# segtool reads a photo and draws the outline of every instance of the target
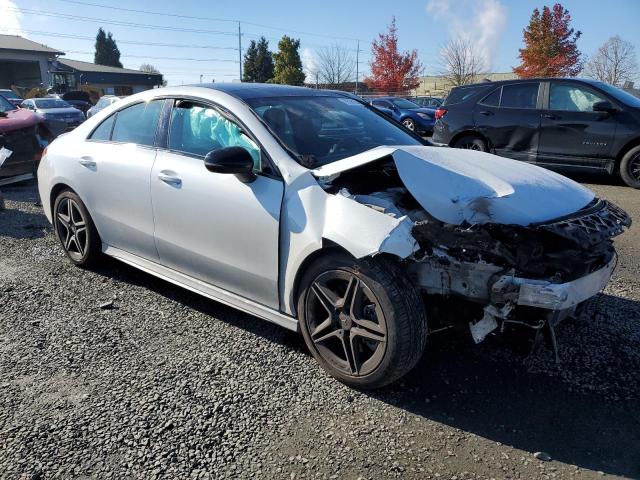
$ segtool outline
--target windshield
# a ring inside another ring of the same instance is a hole
[[[12,104],[5,98],[1,95],[0,96],[0,113],[2,113],[16,109],[16,107]]]
[[[67,102],[59,99],[37,99],[39,100],[34,100],[35,104],[38,109],[46,109],[65,108],[72,107]]]
[[[401,109],[416,109],[421,107],[417,104],[409,100],[405,99],[390,99],[391,102],[397,107]]]
[[[0,90],[0,95],[6,98],[6,99],[10,99],[21,100],[21,98],[11,90]]]
[[[276,97],[247,99],[247,103],[265,122],[284,145],[295,154],[299,163],[308,168],[315,168],[368,150],[383,145],[421,145],[420,140],[373,110],[354,99],[334,96],[312,97]]]
[[[595,82],[594,85],[598,87],[604,91],[618,100],[628,105],[633,107],[640,108],[640,98],[636,97],[633,95],[621,89],[605,83],[601,82]]]

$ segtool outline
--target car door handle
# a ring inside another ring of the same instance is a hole
[[[97,165],[95,161],[89,156],[82,156],[79,161],[80,164],[85,167],[92,169],[92,168],[96,168]]]
[[[494,112],[490,111],[480,111],[479,113],[484,116],[493,116],[494,114]]]
[[[180,186],[181,184],[181,180],[179,177],[172,173],[166,172],[160,172],[158,175],[158,179],[168,184],[176,186]]]
[[[556,115],[552,114],[542,114],[543,118],[554,120],[558,119],[560,118]]]

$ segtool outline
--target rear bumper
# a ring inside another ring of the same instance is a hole
[[[576,280],[560,284],[556,284],[546,281],[504,276],[492,287],[493,293],[505,293],[509,291],[515,294],[515,304],[534,307],[557,311],[570,309],[599,293],[608,283],[617,263],[617,256],[613,255],[609,263],[600,269]]]

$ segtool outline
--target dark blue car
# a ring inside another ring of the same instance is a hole
[[[372,100],[371,104],[378,109],[398,122],[403,124],[406,128],[421,135],[429,136],[432,135],[435,121],[435,110],[430,108],[425,108],[407,99],[398,97],[380,97]]]

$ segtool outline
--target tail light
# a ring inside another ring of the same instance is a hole
[[[435,112],[435,119],[438,120],[442,118],[447,112],[447,110],[443,108],[438,108]]]

